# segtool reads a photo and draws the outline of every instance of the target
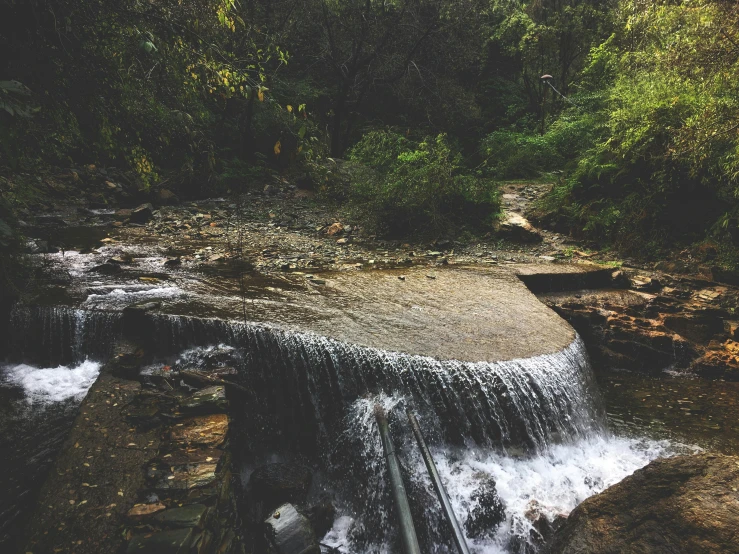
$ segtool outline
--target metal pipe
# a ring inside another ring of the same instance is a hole
[[[427,469],[447,520],[452,530],[454,541],[460,554],[469,554],[469,550],[465,538],[458,521],[453,511],[448,495],[439,475],[438,471],[428,448],[423,437],[419,424],[414,414],[408,409],[407,414],[412,429],[421,452]]]
[[[393,442],[390,435],[388,421],[385,412],[381,406],[376,405],[374,410],[385,454],[393,497],[398,514],[403,550],[405,554],[421,554],[420,548],[412,518],[407,496],[403,482],[400,465],[396,455]]]

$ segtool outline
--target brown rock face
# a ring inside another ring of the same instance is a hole
[[[733,314],[739,304],[739,292],[737,288],[685,277],[677,278],[662,274],[657,278],[636,274],[628,279],[630,290],[616,289],[590,290],[544,294],[539,297],[571,324],[584,339],[596,365],[657,373],[669,365],[678,370],[688,370],[704,377],[738,381],[739,374],[739,322],[735,321]],[[645,292],[646,282],[651,288],[657,282],[657,289]]]
[[[707,454],[656,460],[616,485],[585,501],[572,512],[566,523],[557,533],[550,550],[551,554],[621,553],[739,553],[739,492],[739,457]]]

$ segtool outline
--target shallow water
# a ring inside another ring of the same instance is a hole
[[[666,439],[672,442],[696,445],[707,450],[730,454],[739,454],[739,383],[707,380],[688,376],[664,372],[658,376],[651,376],[629,371],[599,370],[594,373],[605,402],[610,427],[619,434],[626,436],[644,436],[659,440]]]

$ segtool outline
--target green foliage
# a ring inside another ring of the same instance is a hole
[[[247,158],[259,149],[268,150],[274,142],[274,136],[255,137],[253,123],[257,118],[279,120],[282,109],[269,92],[270,79],[290,58],[269,35],[244,22],[244,7],[230,0],[207,0],[197,3],[174,0],[152,3],[127,0],[111,3],[100,0],[40,0],[28,3],[4,3],[0,8],[0,36],[8,55],[10,73],[28,88],[14,81],[0,81],[0,111],[12,115],[1,139],[9,165],[89,163],[112,165],[134,172],[142,189],[156,184],[164,172],[181,182],[207,182],[217,172],[219,152],[235,143],[241,145],[238,155]],[[21,122],[18,116],[36,115]]]
[[[578,84],[582,95],[589,100],[569,123],[583,128],[592,146],[581,149],[566,180],[558,185],[548,203],[551,218],[600,241],[612,242],[625,251],[648,256],[673,243],[689,243],[705,236],[708,231],[729,236],[736,228],[737,199],[739,195],[739,136],[736,124],[739,113],[739,63],[734,46],[739,38],[739,7],[734,3],[700,0],[664,1],[645,3],[634,0],[622,0],[617,32],[592,52]]]
[[[453,150],[444,134],[415,141],[392,131],[374,131],[367,134],[351,151],[350,159],[363,167],[354,176],[351,192],[354,202],[375,218],[377,225],[393,235],[415,232],[428,234],[446,231],[463,223],[480,226],[491,223],[499,208],[498,192],[493,182],[473,174],[463,166],[461,155]]]
[[[501,130],[493,132],[483,139],[481,146],[482,154],[485,158],[484,166],[488,169],[493,177],[501,179],[536,178],[544,172],[559,169],[563,163],[562,157],[547,136],[534,135],[512,131]]]

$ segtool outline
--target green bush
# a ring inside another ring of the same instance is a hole
[[[499,210],[498,191],[493,182],[474,174],[463,166],[461,155],[453,150],[444,134],[415,141],[392,131],[375,131],[367,134],[350,152],[350,159],[358,165],[351,184],[351,196],[354,204],[375,218],[376,225],[391,235],[400,235],[408,233],[435,233],[447,231],[465,222],[477,227],[490,223]]]
[[[503,130],[493,132],[483,139],[481,149],[485,160],[484,165],[494,178],[503,179],[530,178],[538,177],[543,172],[558,169],[564,164],[563,159],[548,136],[534,135],[514,131]]]

